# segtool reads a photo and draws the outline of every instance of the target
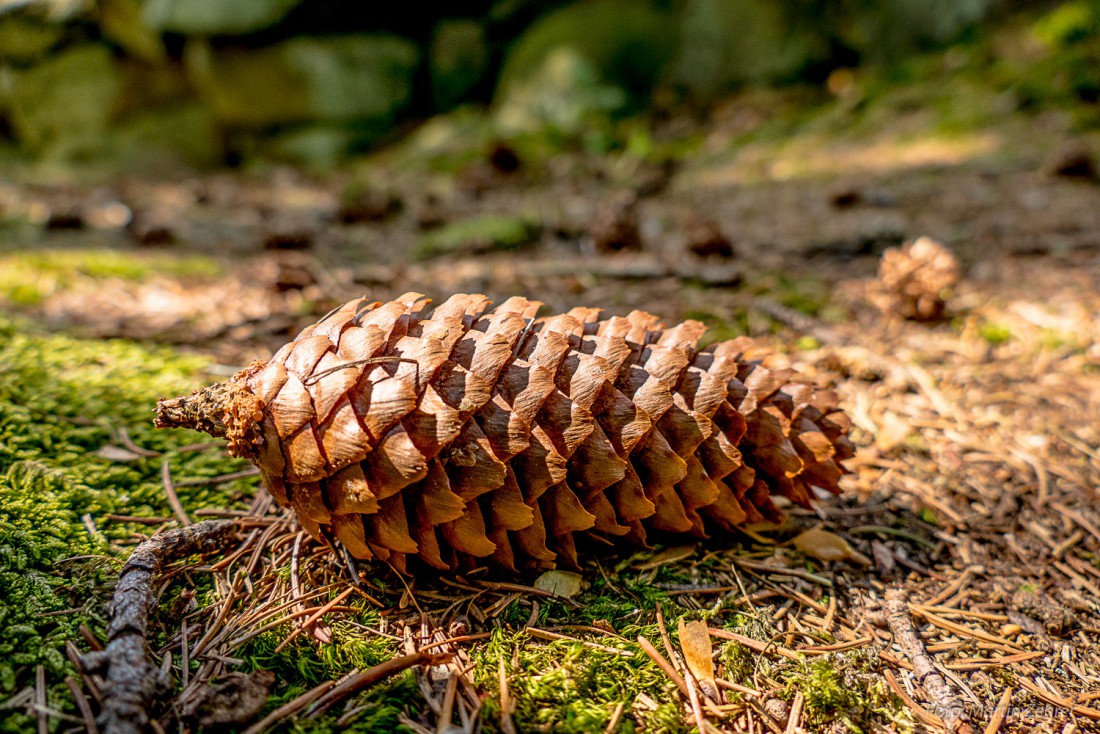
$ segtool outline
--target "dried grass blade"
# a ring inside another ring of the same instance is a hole
[[[78,683],[70,677],[66,677],[65,682],[75,702],[83,720],[86,730],[90,734],[99,734],[99,730],[97,725],[89,702]]]
[[[500,700],[501,712],[500,725],[501,731],[505,734],[518,734],[512,716],[515,704],[510,692],[503,652],[498,659],[498,673],[500,688]]]
[[[855,640],[827,645],[802,647],[794,650],[799,653],[814,655],[843,651],[862,647],[873,642],[873,637],[863,637]]]
[[[1003,637],[957,624],[914,604],[912,611],[922,616],[932,624],[946,631],[965,637],[969,637],[1006,646],[1014,652],[1021,652],[1020,648],[1009,640]]]
[[[565,641],[579,643],[587,647],[618,655],[625,657],[634,657],[634,654],[628,650],[623,650],[581,639],[532,627],[528,627],[524,629],[531,636],[551,641]]]
[[[1083,706],[1039,688],[1036,684],[1024,677],[1018,677],[1017,682],[1024,688],[1041,699],[1049,703],[1070,711],[1077,715],[1094,720],[1100,721],[1100,710]]]
[[[336,685],[335,681],[326,681],[276,709],[259,721],[244,730],[243,734],[261,734],[270,730],[277,723],[300,710],[322,696]]]
[[[673,681],[679,689],[685,700],[690,700],[690,695],[688,687],[684,679],[666,659],[662,656],[648,639],[640,635],[637,638],[637,642],[645,654]]]
[[[884,672],[884,677],[888,685],[891,689],[906,705],[913,713],[919,721],[927,726],[939,729],[945,729],[945,724],[941,718],[930,713],[921,707],[915,700],[911,698],[899,684],[891,671],[887,669]]]
[[[794,734],[799,729],[798,724],[801,717],[804,703],[804,697],[801,691],[797,691],[791,706],[790,712],[784,734]]]
[[[737,642],[760,654],[770,652],[797,661],[803,661],[804,657],[797,652],[782,646],[762,642],[740,634],[716,628],[709,628],[708,632],[712,636]]]
[[[617,703],[610,720],[604,730],[604,734],[614,734],[618,727],[618,725],[625,707],[625,702],[621,700]]]
[[[1010,687],[1005,690],[1000,698],[989,723],[986,727],[983,734],[997,734],[1007,717],[1013,689]]]
[[[41,664],[36,666],[35,673],[35,680],[34,699],[37,723],[37,730],[38,734],[49,734],[49,728],[47,708],[48,703],[45,676],[45,667]]]
[[[690,669],[684,672],[690,707],[697,726],[701,734],[706,734],[708,729],[707,722],[703,713],[696,687],[697,683],[693,678]]]
[[[335,598],[323,606],[308,618],[302,625],[298,627],[285,639],[276,647],[273,654],[277,654],[281,651],[300,634],[311,627],[315,623],[325,614],[329,612],[347,598],[352,592],[353,588],[350,587]]]
[[[315,718],[340,701],[386,678],[412,667],[423,665],[437,665],[446,663],[454,659],[451,653],[419,653],[392,659],[368,669],[352,674],[326,692],[310,709],[309,718]]]
[[[186,512],[176,492],[172,479],[168,459],[163,459],[162,464],[161,471],[163,487],[169,504],[174,514],[184,527],[192,524],[192,521]]]

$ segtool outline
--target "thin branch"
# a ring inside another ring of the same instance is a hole
[[[154,585],[164,565],[171,560],[220,548],[233,536],[236,526],[235,522],[222,520],[203,522],[169,531],[153,537],[138,546],[122,568],[112,601],[108,607],[108,641],[105,651],[86,654],[82,660],[84,669],[90,672],[102,672],[105,677],[103,708],[99,720],[104,734],[141,734],[149,729],[152,718],[149,709],[160,697],[167,685],[164,677],[146,656],[146,633],[149,615],[155,606]]]
[[[954,691],[937,670],[912,622],[904,589],[893,588],[886,591],[887,621],[896,641],[906,656],[913,664],[918,683],[924,688],[933,713],[942,719],[948,732],[956,734],[973,734],[965,709]]]

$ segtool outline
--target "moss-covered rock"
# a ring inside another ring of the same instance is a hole
[[[737,86],[749,83],[771,83],[790,80],[811,64],[828,58],[829,51],[827,38],[807,25],[793,25],[784,4],[761,0],[686,0],[680,20],[681,39],[677,57],[672,66],[669,80],[699,101],[708,102]]]
[[[345,126],[330,124],[315,124],[300,126],[281,132],[262,143],[257,149],[261,156],[304,166],[308,168],[324,169],[337,165],[351,150],[357,138],[355,131]]]
[[[454,222],[423,235],[415,246],[412,254],[417,260],[459,253],[463,254],[516,249],[534,242],[540,234],[541,228],[537,223],[525,217],[489,215]]]
[[[123,85],[122,77],[109,49],[100,45],[85,44],[70,48],[29,68],[12,71],[10,93],[11,121],[18,139],[26,149],[55,158],[80,158],[94,156],[103,150],[106,134],[117,106]]]
[[[503,122],[535,126],[541,119],[560,127],[565,123],[578,124],[588,111],[600,112],[635,109],[646,105],[652,90],[664,73],[677,45],[676,23],[671,13],[634,0],[589,0],[562,8],[540,19],[521,36],[507,57],[498,85],[497,98]]]
[[[860,52],[865,59],[880,62],[896,62],[920,48],[949,42],[982,20],[998,4],[993,0],[886,0],[878,2],[863,2],[854,4],[854,12],[840,24],[841,41]]]
[[[215,121],[207,108],[195,101],[143,111],[113,128],[110,134],[110,155],[114,161],[135,168],[139,167],[147,171],[182,165],[205,167],[220,163],[222,156],[221,136]]]
[[[204,101],[219,121],[228,125],[259,128],[298,122],[326,122],[371,121],[379,124],[388,123],[409,101],[412,91],[412,77],[418,62],[418,51],[414,44],[397,36],[361,34],[320,38],[296,38],[261,49],[213,51],[205,42],[195,41],[189,44],[185,56],[189,72]]]

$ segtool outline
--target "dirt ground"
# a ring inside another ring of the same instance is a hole
[[[742,538],[586,565],[581,577],[614,586],[628,575],[661,591],[678,616],[709,609],[711,628],[736,611],[757,626],[712,639],[727,700],[704,706],[674,697],[684,728],[705,717],[708,731],[942,730],[1068,732],[1100,729],[1100,422],[1100,189],[1095,174],[1072,169],[1074,147],[1096,143],[1043,116],[987,132],[945,137],[884,133],[862,142],[801,137],[729,147],[742,122],[733,115],[712,119],[703,143],[676,168],[638,159],[565,153],[509,171],[495,155],[476,158],[456,175],[406,169],[399,154],[382,154],[361,168],[316,178],[290,169],[151,179],[134,175],[102,185],[48,180],[0,186],[0,200],[13,227],[2,252],[8,273],[33,272],[34,293],[5,308],[71,334],[164,342],[212,357],[223,374],[271,352],[333,306],[363,292],[382,301],[413,289],[440,300],[455,292],[482,292],[499,301],[514,293],[545,301],[547,313],[592,304],[619,315],[640,307],[667,319],[703,319],[720,338],[746,332],[774,350],[771,357],[840,392],[859,447],[840,497],[820,499],[815,512],[793,510],[785,527],[754,529]],[[616,619],[560,625],[541,617],[531,578],[494,586],[483,579],[376,594],[385,621],[378,630],[413,652],[430,640],[458,655],[449,675],[420,673],[420,688],[433,704],[405,720],[413,731],[444,731],[453,711],[471,731],[480,717],[485,730],[555,730],[536,718],[505,721],[507,691],[544,703],[519,681],[521,653],[507,676],[482,645],[511,604],[523,607],[529,646],[567,640],[641,655]],[[944,320],[924,324],[884,314],[868,301],[881,252],[924,234],[951,246],[965,266]],[[528,218],[538,231],[521,249],[497,251],[492,238],[470,237],[452,253],[419,261],[409,255],[428,234],[457,221],[490,215]],[[859,674],[847,683],[894,704],[847,716],[835,712],[854,703],[814,701],[805,665],[842,654],[857,662]],[[965,715],[952,719],[894,628],[886,593],[899,588],[908,617]],[[152,269],[139,277],[27,262],[27,254],[109,247]],[[214,620],[241,634],[255,624],[227,596],[198,622],[220,633],[196,679],[224,680],[233,648]],[[827,562],[790,541],[817,525],[845,539],[864,560]],[[598,220],[629,198],[640,246],[610,253]],[[248,542],[268,545],[259,576],[275,584],[278,538],[297,536],[287,519],[270,510],[255,526],[270,529]],[[607,712],[606,731],[642,720],[661,703],[655,692]],[[333,582],[335,571],[314,548],[306,593]],[[762,661],[739,669],[729,645],[743,645]],[[661,606],[641,604],[637,624],[659,622]],[[349,206],[348,187],[365,181],[367,192]],[[709,242],[717,228],[732,252]],[[197,696],[194,679],[179,700]]]

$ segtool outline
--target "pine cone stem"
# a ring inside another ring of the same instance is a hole
[[[216,438],[225,438],[229,439],[231,454],[249,457],[254,453],[252,446],[259,442],[260,430],[259,422],[264,418],[259,402],[248,389],[242,378],[246,376],[253,367],[239,373],[229,380],[201,388],[186,396],[160,399],[156,405],[154,424],[156,428],[185,428],[204,432]]]
[[[154,424],[157,428],[185,428],[204,432],[216,438],[225,437],[227,430],[226,420],[228,406],[232,389],[229,381],[201,388],[190,395],[171,398],[163,398],[157,403]]]

